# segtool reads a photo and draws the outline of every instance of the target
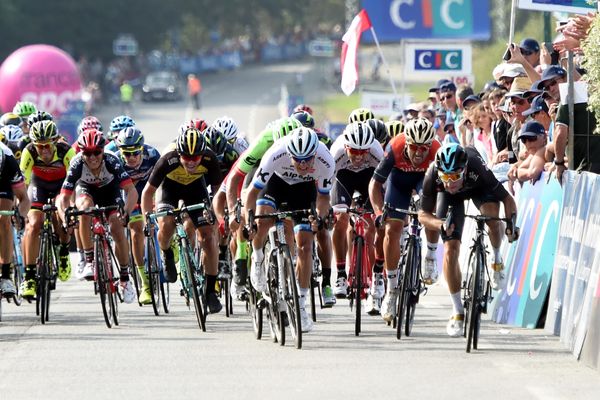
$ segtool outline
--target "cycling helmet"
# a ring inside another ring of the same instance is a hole
[[[29,132],[29,136],[31,140],[34,144],[41,142],[54,141],[59,138],[58,130],[56,125],[53,121],[49,120],[41,120],[43,121],[38,121],[32,124]]]
[[[194,128],[200,131],[200,132],[204,131],[207,127],[208,126],[205,120],[197,118],[191,120],[185,125],[189,128]]]
[[[434,139],[435,133],[432,123],[428,120],[422,117],[418,117],[410,120],[406,123],[404,131],[406,138],[406,142],[410,144],[423,144],[430,145]]]
[[[357,108],[350,113],[349,118],[349,123],[356,122],[363,122],[375,118],[373,113],[370,109],[364,108]]]
[[[78,133],[79,134],[88,129],[95,129],[100,131],[104,131],[101,123],[97,117],[93,116],[88,116],[84,118],[83,118],[79,125],[77,129]]]
[[[12,125],[8,125],[1,128],[0,129],[1,130],[3,135],[6,142],[16,142],[20,140],[23,136],[24,135],[23,130],[18,126]]]
[[[300,122],[296,119],[291,117],[285,117],[280,120],[278,125],[273,130],[273,136],[274,140],[284,137],[291,133],[294,130],[302,126]]]
[[[128,127],[120,131],[118,135],[115,140],[115,142],[118,148],[141,148],[144,144],[144,137],[140,129],[134,126],[132,127]]]
[[[238,126],[232,118],[226,116],[222,116],[224,117],[219,118],[213,122],[212,126],[218,129],[223,134],[227,141],[232,141],[237,138],[238,130]]]
[[[21,101],[23,102],[17,102],[14,107],[13,109],[13,113],[17,114],[22,118],[27,117],[32,114],[37,112],[37,109],[35,105],[31,102],[25,101]]]
[[[45,111],[42,111],[38,110],[37,112],[33,113],[27,118],[27,122],[29,126],[31,126],[35,123],[39,121],[51,121],[53,120],[53,116],[49,113]]]
[[[5,126],[12,125],[22,127],[23,123],[23,121],[21,117],[17,114],[11,112],[3,114],[0,118],[0,127]]]
[[[79,136],[77,140],[77,145],[81,151],[91,151],[99,149],[103,149],[106,143],[106,140],[101,130],[96,129],[92,128],[84,131]]]
[[[126,115],[121,115],[116,117],[111,121],[110,126],[110,131],[113,132],[119,132],[124,129],[128,127],[134,126],[135,124],[134,120],[130,117]]]
[[[211,126],[206,129],[203,133],[207,146],[218,156],[223,155],[226,149],[228,143],[225,137],[222,132],[215,127]]]
[[[401,134],[404,132],[405,127],[403,122],[398,120],[391,120],[385,123],[385,124],[387,131],[388,137],[392,138]]]
[[[186,156],[193,156],[200,155],[206,148],[206,142],[203,135],[198,129],[193,128],[189,128],[178,136],[177,140],[176,145],[177,152],[181,155]]]
[[[373,132],[375,139],[382,144],[386,142],[388,138],[387,131],[386,127],[384,122],[378,119],[370,119],[365,122],[369,125]]]
[[[297,113],[295,112],[303,111],[307,112],[312,115],[314,114],[312,108],[309,106],[305,104],[300,104],[293,108],[292,114],[293,113]]]
[[[315,124],[315,121],[311,114],[305,111],[298,111],[294,113],[290,116],[298,120],[302,125],[303,126],[309,128],[314,128]]]
[[[343,134],[347,145],[353,149],[362,150],[369,149],[374,141],[375,140],[373,132],[368,123],[360,122],[355,122],[348,125],[345,129]]]
[[[319,140],[315,131],[309,128],[300,127],[293,130],[290,134],[287,144],[287,150],[290,155],[295,158],[308,158],[313,156],[316,154],[319,144]]]
[[[447,143],[440,148],[436,153],[435,162],[436,168],[440,171],[446,173],[452,173],[465,168],[467,161],[467,155],[463,147],[456,143]]]

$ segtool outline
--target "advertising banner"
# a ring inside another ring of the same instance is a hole
[[[361,4],[368,14],[380,42],[397,42],[403,39],[449,39],[488,40],[491,34],[490,9],[490,0],[362,0]],[[362,37],[362,42],[373,43],[373,38],[371,32],[367,30]]]
[[[376,116],[381,117],[388,117],[394,114],[402,112],[407,105],[411,103],[412,97],[409,95],[404,95],[401,99],[395,97],[393,93],[365,91],[361,91],[361,107],[367,108],[371,109]]]
[[[591,4],[586,0],[518,0],[518,7],[522,9],[559,12],[582,14],[596,11],[597,9],[595,4]]]
[[[562,189],[557,180],[553,179],[546,183],[547,177],[544,173],[541,178],[533,185],[526,183],[520,191],[518,205],[518,219],[517,223],[521,230],[521,235],[518,241],[507,246],[508,251],[504,258],[507,271],[507,281],[506,288],[497,292],[492,305],[492,319],[497,322],[536,329],[550,284],[554,255],[562,205]]]
[[[470,44],[451,44],[429,43],[408,43],[405,47],[405,73],[409,74],[420,73],[428,73],[438,75],[441,73],[448,75],[463,75],[472,73],[472,48]]]

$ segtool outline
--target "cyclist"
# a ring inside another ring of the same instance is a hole
[[[385,122],[385,126],[387,131],[387,134],[390,139],[390,140],[404,132],[404,124],[402,121],[396,120],[391,120],[387,122]]]
[[[382,318],[389,323],[395,317],[396,309],[396,302],[399,294],[398,283],[399,270],[398,265],[401,253],[400,243],[405,221],[406,215],[391,209],[386,211],[384,203],[394,208],[408,209],[413,190],[420,191],[425,173],[441,144],[434,139],[435,133],[431,122],[424,118],[415,118],[406,123],[404,134],[396,136],[390,141],[383,159],[375,171],[369,187],[370,200],[377,216],[377,220],[385,223],[384,253],[384,265],[387,276],[387,290],[382,305]],[[435,254],[438,239],[434,232],[426,230],[427,240],[427,251],[423,276],[425,284],[433,284],[437,278],[437,271],[435,263]],[[384,198],[383,191],[383,186],[387,182],[387,187]]]
[[[22,296],[30,298],[36,297],[36,263],[39,253],[39,237],[44,218],[42,207],[57,196],[65,178],[71,161],[76,152],[65,142],[59,142],[59,135],[55,122],[47,120],[32,123],[30,130],[31,143],[27,145],[23,151],[20,163],[20,168],[25,178],[25,182],[28,186],[28,194],[31,201],[31,209],[28,214],[28,221],[24,237],[24,251],[25,273],[22,290]],[[59,228],[56,220],[55,231],[60,241],[59,252],[58,278],[63,282],[68,280],[71,274],[69,251],[70,235],[62,229]]]
[[[22,129],[18,126],[14,125],[6,125],[0,129],[0,141],[10,148],[13,154],[14,158],[18,161],[20,160],[22,151],[21,150],[21,146],[24,142],[24,133]]]
[[[358,108],[351,111],[348,118],[349,122],[349,123],[358,122],[365,122],[372,119],[376,119],[373,113],[370,109],[366,108]]]
[[[33,114],[37,113],[37,108],[34,103],[26,101],[20,101],[22,102],[17,102],[13,108],[13,113],[19,115],[23,122],[22,129],[24,134],[23,139],[20,144],[20,151],[29,143],[29,132],[30,126],[28,123],[28,117]]]
[[[21,128],[23,127],[23,121],[21,117],[19,115],[12,112],[10,112],[3,114],[0,118],[0,128],[9,125],[13,125],[17,126]]]
[[[309,106],[305,104],[300,104],[296,106],[295,106],[291,113],[294,113],[300,111],[305,111],[312,115],[314,115],[313,109]]]
[[[20,170],[17,162],[9,149],[0,143],[0,210],[5,211],[13,209],[15,196],[18,201],[18,210],[21,218],[25,218],[30,207],[30,201],[28,197],[23,175]],[[0,262],[1,266],[0,287],[0,291],[6,297],[11,297],[15,295],[16,291],[12,278],[13,236],[10,216],[0,216],[0,229],[4,234],[5,239],[0,241]]]
[[[39,110],[38,111],[29,115],[27,119],[27,125],[31,127],[35,122],[44,121],[53,121],[53,115],[45,111]]]
[[[125,193],[126,199],[124,207],[125,215],[119,216],[115,211],[108,215],[110,230],[115,242],[116,257],[120,267],[120,280],[123,291],[123,295],[125,303],[132,303],[135,298],[135,292],[129,278],[128,263],[128,244],[125,238],[123,224],[126,215],[130,215],[136,204],[138,195],[129,176],[125,171],[117,156],[109,152],[104,151],[106,140],[101,132],[95,129],[88,129],[81,134],[78,139],[78,146],[81,151],[72,160],[57,200],[58,213],[62,221],[66,223],[65,215],[66,209],[70,206],[73,193],[75,191],[75,205],[80,211],[97,205],[101,207],[122,203],[121,189]],[[85,252],[86,262],[83,269],[78,271],[80,279],[88,279],[93,277],[93,247],[90,216],[82,215],[79,219],[80,232],[82,244]]]
[[[356,205],[370,209],[368,188],[375,169],[385,154],[379,142],[375,140],[373,132],[367,122],[355,122],[348,125],[341,136],[334,142],[331,151],[336,164],[336,174],[332,190],[332,205],[344,204],[351,207],[353,200],[353,194],[358,191],[365,203]],[[337,271],[337,278],[334,295],[344,299],[347,295],[348,286],[346,271],[346,260],[351,258],[351,250],[349,244],[353,240],[347,236],[349,224],[349,214],[342,213],[336,216],[336,222],[333,229],[334,256],[336,261]],[[379,314],[380,302],[384,294],[383,265],[382,248],[377,249],[379,257],[375,257],[374,244],[375,231],[373,222],[368,227],[367,236],[367,248],[370,253],[371,260],[377,260],[373,270],[372,286],[369,295],[367,312],[371,314]],[[324,287],[323,293],[327,292]]]
[[[518,238],[518,229],[515,225],[517,208],[514,199],[498,181],[482,159],[474,147],[463,147],[455,143],[447,143],[436,152],[435,162],[430,165],[424,179],[419,220],[427,229],[441,233],[444,244],[444,261],[443,270],[453,304],[453,314],[447,325],[447,335],[454,337],[462,336],[464,320],[464,309],[461,298],[461,272],[458,262],[464,218],[464,200],[472,200],[483,216],[499,217],[499,203],[503,202],[505,215],[509,217],[511,222],[507,223],[506,231],[510,243]],[[492,268],[494,272],[491,281],[493,289],[498,289],[505,284],[504,266],[500,251],[503,234],[503,224],[499,221],[488,221],[489,237],[493,249],[494,257]],[[443,219],[447,214],[451,205],[453,210],[445,223]]]
[[[326,217],[330,207],[330,190],[335,168],[333,157],[324,144],[319,141],[317,135],[312,129],[301,127],[292,131],[288,138],[278,141],[266,152],[252,181],[252,185],[246,196],[246,220],[248,220],[248,214],[257,208],[258,214],[269,213],[281,208],[285,202],[289,210],[308,209],[316,200],[316,209],[320,218]],[[299,301],[302,331],[307,332],[313,329],[312,322],[305,309],[306,297],[309,291],[312,268],[313,224],[307,223],[307,219],[295,220],[294,233],[297,251],[296,273],[299,287]],[[257,229],[252,240],[252,255],[251,282],[256,291],[265,291],[267,287],[265,271],[263,263],[264,258],[263,249],[272,221],[259,220]],[[291,224],[286,224],[287,236],[293,244]]]
[[[301,126],[299,121],[291,117],[287,117],[270,122],[258,136],[253,143],[242,155],[239,159],[236,166],[229,175],[227,182],[227,200],[228,208],[232,213],[235,209],[237,200],[240,199],[242,187],[247,188],[250,184],[253,176],[263,156],[271,147],[276,140],[288,135],[292,131]],[[242,230],[238,230],[239,226],[244,224],[244,221],[236,222],[234,218],[230,218],[230,230],[237,233],[237,249],[235,257],[233,280],[235,286],[240,287],[244,285],[247,279],[247,261],[248,255],[246,251],[248,245],[246,240],[242,234]]]
[[[228,142],[232,145],[234,150],[239,154],[245,151],[249,146],[249,144],[245,138],[239,134],[239,130],[237,125],[233,119],[224,115],[213,122],[212,126],[216,128],[222,132]]]
[[[106,138],[107,138],[109,142],[114,140],[123,129],[130,127],[135,126],[135,122],[130,116],[126,115],[119,115],[111,120],[109,131]],[[116,150],[116,147],[113,148],[108,150]]]
[[[210,202],[206,185],[211,185],[214,194],[221,180],[221,173],[216,155],[206,146],[206,142],[201,132],[194,128],[189,128],[179,134],[176,143],[176,149],[163,154],[157,163],[143,191],[141,204],[144,215],[153,211],[154,194],[159,190],[156,201],[156,209],[161,210],[177,208],[180,200],[189,205],[205,202]],[[208,306],[210,313],[217,313],[223,308],[215,292],[215,286],[218,269],[217,262],[218,256],[217,237],[214,227],[201,210],[189,211],[189,216],[200,239],[200,245],[202,249],[202,261],[206,274],[206,294]],[[159,220],[158,240],[165,268],[165,278],[172,283],[177,280],[177,273],[171,241],[175,228],[174,218],[167,216]],[[196,236],[193,232],[188,234],[192,239]]]
[[[142,304],[150,304],[152,301],[148,280],[144,265],[144,235],[143,231],[144,219],[141,213],[140,204],[143,189],[153,169],[160,157],[159,152],[153,147],[145,143],[144,137],[142,133],[136,126],[123,129],[118,135],[114,142],[119,150],[118,154],[125,170],[132,180],[138,195],[138,202],[131,214],[128,226],[131,232],[132,251],[135,264],[142,281],[142,286],[138,301]]]

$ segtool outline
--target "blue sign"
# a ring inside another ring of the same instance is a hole
[[[363,0],[362,5],[368,14],[380,42],[395,42],[402,39],[454,39],[487,40],[491,36],[490,9],[489,0]],[[362,36],[364,42],[373,42],[371,31],[365,31]]]
[[[415,70],[440,70],[445,71],[462,70],[462,50],[431,50],[416,50],[415,59]]]

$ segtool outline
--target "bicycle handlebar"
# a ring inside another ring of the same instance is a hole
[[[186,212],[193,211],[201,209],[206,210],[210,210],[210,207],[204,202],[198,203],[193,205],[180,207],[175,209],[170,209],[163,211],[152,213],[146,213],[146,219],[154,219],[166,216],[176,216]]]

